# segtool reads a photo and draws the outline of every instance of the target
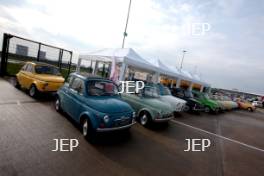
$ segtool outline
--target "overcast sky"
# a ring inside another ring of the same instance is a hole
[[[192,72],[198,72],[204,80],[212,85],[212,87],[226,88],[230,89],[235,88],[239,90],[264,94],[264,0],[258,0],[145,0],[132,0],[131,10],[125,47],[135,49],[142,57],[159,59],[168,65],[179,67],[182,50],[188,50],[182,67]],[[0,0],[0,27],[1,39],[3,31],[51,44],[60,46],[78,53],[88,52],[104,48],[116,48],[121,47],[124,28],[129,0],[74,0],[70,1],[46,0]],[[193,35],[200,34],[201,23],[205,23],[206,32],[202,35]]]

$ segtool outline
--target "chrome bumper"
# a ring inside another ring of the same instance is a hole
[[[130,127],[136,123],[137,122],[132,122],[131,124],[123,126],[110,128],[97,128],[96,131],[99,132],[104,132],[115,131],[125,129]]]
[[[191,109],[194,111],[204,111],[206,109],[204,108],[197,108],[195,107]]]
[[[171,120],[173,117],[174,116],[172,116],[168,118],[156,119],[152,120],[155,122],[163,122]]]

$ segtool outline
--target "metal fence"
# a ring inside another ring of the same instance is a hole
[[[3,36],[1,59],[0,58],[1,63],[0,72],[1,76],[14,76],[27,61],[38,62],[42,62],[50,64],[57,66],[64,77],[67,77],[71,70],[72,66],[72,51],[67,50],[65,49],[35,41],[10,34],[4,33]]]

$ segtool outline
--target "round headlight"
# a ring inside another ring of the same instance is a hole
[[[107,123],[108,123],[110,119],[108,115],[105,115],[103,118],[104,122]]]
[[[133,112],[132,115],[133,118],[136,118],[136,112]]]
[[[162,117],[161,113],[163,112],[158,112],[156,116],[156,118],[161,118]]]

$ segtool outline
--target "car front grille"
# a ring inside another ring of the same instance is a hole
[[[183,111],[185,107],[185,104],[178,103],[176,106],[176,111]]]
[[[170,113],[162,115],[162,117],[163,119],[172,117],[172,113]]]
[[[117,119],[114,121],[113,126],[114,127],[118,127],[128,125],[132,123],[132,119],[128,117],[127,118]]]

